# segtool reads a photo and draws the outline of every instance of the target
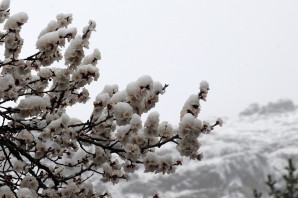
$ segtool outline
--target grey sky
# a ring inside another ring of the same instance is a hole
[[[92,19],[97,22],[97,31],[92,36],[90,50],[97,48],[102,52],[102,60],[99,64],[101,76],[99,80],[90,87],[93,99],[105,84],[118,84],[122,90],[126,84],[145,74],[151,75],[154,80],[170,84],[166,94],[161,97],[156,109],[161,113],[161,120],[178,121],[181,108],[189,95],[197,92],[201,80],[207,80],[210,84],[211,89],[206,103],[202,104],[202,116],[206,117],[214,115],[219,116],[235,116],[251,102],[265,103],[283,98],[290,98],[297,102],[298,96],[298,6],[298,1],[256,0],[203,0],[152,0],[148,1],[138,0],[115,1],[91,0],[78,1],[62,0],[58,1],[22,0],[11,0],[11,13],[25,11],[29,16],[29,21],[23,28],[22,36],[25,40],[25,49],[24,56],[35,52],[35,42],[40,31],[59,13],[72,13],[74,18],[72,26],[78,27],[78,32]],[[70,112],[81,117],[91,111],[91,107],[79,106]]]

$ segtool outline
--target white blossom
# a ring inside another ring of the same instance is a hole
[[[111,98],[111,101],[110,99],[111,104],[117,104],[119,102],[126,102],[127,94],[127,92],[125,91],[121,91],[117,92],[114,94],[113,95]]]
[[[140,101],[142,98],[142,96],[140,88],[136,82],[131,82],[133,83],[129,83],[126,88],[127,97],[129,101],[135,102],[136,101]]]
[[[17,135],[17,137],[18,139],[24,141],[21,143],[25,142],[24,143],[29,145],[32,144],[33,140],[34,142],[34,138],[33,136],[28,130],[24,129]]]
[[[200,90],[202,90],[206,92],[209,90],[209,83],[206,81],[201,81],[200,86]]]
[[[134,173],[137,169],[138,171],[138,167],[137,164],[133,164],[135,163],[128,161],[124,161],[126,162],[122,165],[123,167],[125,172],[130,173]]]
[[[131,106],[127,103],[123,102],[121,102],[117,103],[114,107],[114,115],[116,120],[118,124],[122,125],[122,124],[127,122],[130,117],[131,119],[132,113],[133,115],[133,110]]]
[[[8,74],[4,76],[0,76],[0,86],[2,91],[5,91],[14,87],[15,87],[15,82],[13,76],[9,74]]]
[[[0,5],[0,10],[7,10],[9,8],[10,4],[10,0],[2,0],[1,4]]]
[[[71,24],[72,20],[72,14],[61,14],[63,13],[59,14],[56,17],[57,20],[55,21],[53,20],[49,22],[46,28],[42,30],[38,37],[39,38],[45,34],[49,32],[51,32],[55,31],[60,28],[64,28],[63,27],[67,28],[68,25]]]
[[[148,116],[144,124],[145,129],[144,130],[146,136],[149,137],[156,137],[158,134],[159,118],[159,113],[155,111],[153,112],[151,112]]]
[[[185,136],[178,142],[177,149],[182,156],[188,156],[188,157],[192,156],[196,156],[197,154],[198,148],[199,150],[200,145],[197,139],[196,139],[191,136]]]
[[[221,118],[217,118],[216,122],[221,128],[223,124],[223,119]]]
[[[94,49],[93,53],[89,55],[85,56],[85,58],[83,60],[83,64],[85,65],[90,64],[94,66],[96,65],[98,60],[101,60],[101,54],[99,50],[98,49]]]
[[[77,35],[71,42],[69,46],[66,50],[64,56],[65,60],[65,64],[70,66],[70,68],[76,68],[81,62],[84,56],[83,45],[84,47],[83,41],[80,35]]]
[[[56,190],[52,189],[46,189],[42,191],[42,195],[46,197],[57,198],[61,197],[58,195]]]
[[[10,198],[14,198],[15,197],[13,193],[9,187],[5,185],[3,186],[1,186],[0,189],[0,197]]]
[[[158,133],[160,137],[169,138],[173,135],[173,128],[171,124],[170,124],[166,121],[165,121],[161,123],[160,124],[158,127]]]
[[[23,12],[20,12],[16,14],[9,17],[6,22],[4,26],[4,30],[20,30],[22,25],[27,22],[28,18],[28,15],[27,14]]]
[[[17,193],[18,198],[33,198],[32,191],[28,188],[20,188],[18,192]]]
[[[142,126],[142,122],[140,116],[137,114],[133,114],[131,118],[130,123],[131,129],[136,130],[141,128]]]
[[[200,135],[201,131],[203,128],[202,122],[193,116],[192,114],[188,113],[186,114],[185,114],[179,124],[179,132],[178,132],[181,137],[187,136],[191,136],[195,138],[196,138]]]
[[[35,96],[31,96],[21,100],[18,106],[18,107],[20,110],[20,115],[24,117],[32,116],[37,115],[50,106],[50,102],[48,98],[44,97]]]
[[[180,114],[180,118],[182,118],[185,114],[189,113],[196,117],[197,117],[200,111],[200,104],[199,97],[197,95],[193,94],[194,95],[191,95],[185,103],[182,109]]]
[[[143,76],[142,76],[137,79],[137,82],[136,82],[140,90],[142,95],[146,94],[148,91],[152,89],[153,85],[153,81],[151,77],[147,75]]]
[[[118,93],[118,89],[119,89],[117,84],[112,84],[114,85],[105,85],[103,91],[100,93],[107,93],[111,98],[114,94]],[[118,102],[120,102],[119,100]]]
[[[149,152],[144,159],[144,162],[145,172],[153,172],[158,171],[160,165],[160,161],[156,155],[157,154],[155,154],[151,152]]]
[[[101,93],[97,95],[95,99],[94,103],[93,103],[95,108],[101,108],[99,109],[106,107],[110,100],[110,97],[108,93]]]
[[[167,173],[168,174],[174,173],[175,171],[175,166],[174,168],[171,156],[162,156],[164,157],[160,157],[160,164],[159,171],[163,173],[163,174]]]
[[[127,145],[126,143],[125,150],[126,153],[125,154],[126,159],[128,159],[132,161],[136,161],[139,157],[141,153],[140,154],[140,149],[138,145],[129,143]]]
[[[202,81],[200,84],[200,91],[199,96],[202,100],[206,101],[206,99],[209,89],[209,83],[205,81]]]
[[[29,190],[35,190],[33,191],[37,190],[38,186],[38,183],[35,177],[31,176],[25,176],[22,180],[20,184],[20,187],[27,188],[31,189]]]
[[[57,22],[59,27],[66,27],[70,24],[72,23],[73,17],[72,19],[72,14],[65,14],[61,13],[56,16]]]
[[[109,155],[100,147],[96,147],[96,150],[94,155],[93,156],[93,162],[97,165],[101,165],[105,163],[109,158]]]
[[[87,65],[83,65],[79,66],[75,73],[72,76],[72,80],[77,83],[78,86],[81,87],[85,86],[86,84],[90,84],[94,78],[94,80],[97,80],[99,77],[99,72],[98,68],[93,66],[94,65],[89,64]]]
[[[14,163],[14,168],[13,166],[14,171],[19,172],[23,171],[25,167],[26,163],[26,162],[18,160],[15,162]]]

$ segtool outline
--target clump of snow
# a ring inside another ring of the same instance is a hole
[[[21,100],[18,106],[18,107],[20,110],[20,116],[25,117],[32,116],[36,116],[48,107],[50,106],[50,102],[49,98],[45,97],[35,96],[31,96]]]
[[[9,17],[6,22],[4,26],[4,30],[20,30],[22,25],[27,22],[28,18],[28,15],[24,12],[20,12],[16,14]]]

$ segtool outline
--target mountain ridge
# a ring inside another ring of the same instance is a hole
[[[184,160],[185,166],[179,167],[176,173],[170,176],[138,173],[135,177],[133,181],[122,187],[121,194],[126,198],[141,197],[144,195],[152,195],[157,191],[161,197],[174,198],[229,198],[241,198],[252,197],[253,188],[266,192],[265,182],[266,176],[279,170],[281,171],[286,164],[288,158],[294,158],[294,162],[298,162],[298,151],[297,147],[298,137],[298,113],[294,111],[270,114],[255,114],[248,116],[243,116],[233,119],[226,119],[225,126],[214,131],[210,135],[199,137],[202,145],[201,150],[204,154],[204,158],[201,162]],[[178,157],[178,155],[173,153],[170,147],[162,152]],[[145,181],[142,180],[146,177]]]

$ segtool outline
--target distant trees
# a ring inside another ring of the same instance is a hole
[[[257,114],[260,115],[272,114],[277,113],[281,113],[292,112],[296,110],[296,107],[292,100],[286,99],[281,99],[283,100],[279,100],[276,102],[269,102],[267,105],[261,106],[257,103],[253,103],[249,105],[246,109],[241,112],[240,111],[240,116],[248,116]]]
[[[273,198],[297,198],[298,196],[298,175],[296,171],[296,169],[291,158],[288,161],[288,165],[285,167],[286,173],[282,174],[281,176],[281,180],[278,180],[274,179],[272,175],[268,175],[268,180],[267,178],[266,185],[268,186],[269,190],[268,195]],[[255,189],[253,193],[254,194],[254,198],[261,198],[263,194]]]
[[[72,14],[60,14],[41,31],[36,43],[37,51],[26,57],[19,57],[24,41],[21,35],[21,29],[28,19],[27,14],[22,12],[10,16],[9,0],[3,0],[0,6],[0,22],[4,24],[4,31],[0,32],[0,43],[3,47],[4,56],[0,63],[0,198],[21,197],[19,198],[40,197],[54,198],[59,197],[109,197],[110,193],[96,191],[88,178],[97,177],[97,182],[111,182],[115,185],[120,179],[129,180],[129,174],[134,172],[142,165],[146,172],[166,174],[175,172],[176,167],[183,164],[181,160],[158,156],[154,150],[169,143],[176,144],[177,151],[183,156],[196,160],[201,160],[203,156],[198,150],[200,146],[198,139],[200,134],[209,134],[217,125],[222,126],[222,119],[217,119],[213,124],[197,119],[200,109],[200,101],[205,101],[210,87],[206,81],[201,82],[198,93],[190,96],[181,110],[181,120],[177,129],[167,121],[160,121],[158,112],[150,112],[144,123],[140,117],[153,108],[159,100],[159,96],[164,94],[168,85],[155,81],[149,76],[143,76],[127,85],[126,89],[118,90],[118,85],[107,85],[96,97],[89,117],[84,121],[72,117],[66,113],[66,108],[79,103],[86,103],[89,99],[89,92],[85,86],[99,79],[99,71],[96,66],[101,57],[100,51],[96,49],[89,55],[85,55],[85,49],[89,47],[89,39],[96,26],[95,22],[90,20],[88,25],[84,27],[81,34],[77,34],[77,28],[67,28],[72,21]],[[64,64],[58,65],[58,60]]]

